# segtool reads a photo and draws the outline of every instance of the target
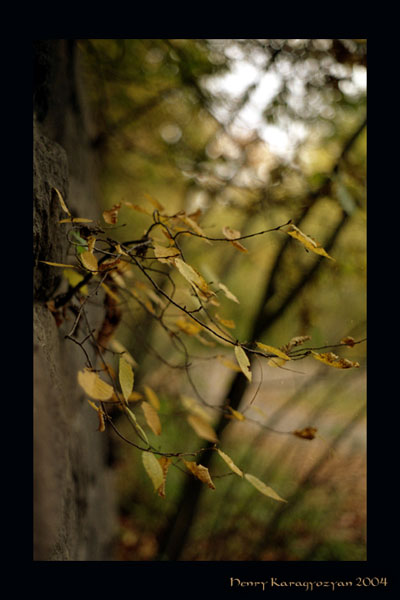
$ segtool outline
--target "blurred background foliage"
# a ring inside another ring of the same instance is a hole
[[[224,225],[248,234],[281,225],[290,219],[323,245],[336,262],[317,258],[280,231],[244,240],[247,254],[227,245],[189,237],[182,244],[187,262],[197,268],[208,281],[221,281],[240,299],[240,305],[220,297],[219,315],[236,323],[233,335],[241,341],[256,340],[279,347],[297,335],[310,335],[309,348],[338,343],[345,336],[365,338],[366,325],[366,39],[82,39],[78,43],[92,115],[92,142],[101,163],[101,190],[104,209],[125,201],[153,211],[148,195],[163,205],[167,214],[201,212],[198,222],[207,236],[220,237]],[[283,505],[265,497],[233,475],[215,458],[209,466],[217,490],[203,489],[183,541],[170,550],[178,512],[183,510],[186,474],[172,467],[168,474],[165,500],[154,494],[137,451],[117,440],[114,447],[121,527],[115,560],[365,560],[365,342],[339,351],[340,355],[360,362],[360,369],[334,370],[309,358],[296,362],[291,372],[253,362],[253,381],[240,397],[239,408],[255,421],[230,422],[222,434],[221,446],[242,470],[255,474],[289,501]],[[116,336],[136,358],[135,390],[149,384],[161,400],[162,438],[151,440],[165,451],[195,451],[205,445],[182,418],[181,394],[194,395],[185,370],[174,368],[182,356],[156,321],[137,304],[124,316]],[[191,356],[191,380],[210,404],[224,404],[235,374],[214,358],[232,352],[222,345],[204,346],[195,338],[182,334]],[[141,238],[152,217],[122,205],[119,223],[112,236],[122,241]],[[319,429],[315,440],[305,440],[281,433],[308,426]]]

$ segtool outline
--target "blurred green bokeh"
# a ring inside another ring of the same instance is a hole
[[[200,226],[207,236],[220,237],[224,225],[240,231],[243,235],[276,227],[292,219],[304,232],[319,241],[336,261],[322,260],[312,276],[307,276],[317,258],[281,231],[243,240],[247,254],[224,243],[207,244],[199,238],[188,237],[181,243],[186,261],[200,271],[208,282],[222,282],[239,298],[240,305],[220,296],[219,316],[235,321],[234,337],[248,342],[261,305],[265,306],[266,318],[260,341],[280,348],[296,335],[310,335],[309,348],[336,344],[347,335],[361,341],[366,332],[366,40],[140,39],[79,39],[80,54],[92,116],[92,137],[101,165],[101,190],[104,209],[122,202],[118,227],[112,236],[121,241],[140,238],[151,222],[151,216],[131,209],[124,201],[154,211],[148,196],[156,199],[170,216],[182,210],[189,214],[201,209]],[[256,475],[289,501],[283,505],[260,494],[245,481],[237,479],[216,456],[210,471],[217,490],[205,489],[180,558],[184,560],[224,560],[343,561],[366,560],[365,435],[365,411],[366,343],[338,349],[338,355],[360,362],[360,369],[334,370],[309,358],[294,363],[293,370],[274,369],[255,360],[252,379],[239,408],[256,421],[232,422],[225,431],[220,446],[242,470]],[[163,433],[159,439],[150,432],[151,441],[165,452],[195,451],[205,445],[182,418],[181,394],[194,395],[185,371],[168,367],[159,356],[176,366],[182,357],[160,325],[138,305],[125,315],[116,335],[136,359],[135,390],[149,384],[160,396]],[[115,469],[121,512],[121,535],[116,548],[116,560],[151,560],[158,557],[159,542],[180,501],[184,482],[190,475],[170,467],[164,500],[154,493],[136,450],[115,439]],[[232,349],[219,345],[203,346],[197,339],[182,334],[191,356],[191,374],[199,393],[215,406],[223,403],[234,373],[214,358],[222,353],[233,359]],[[309,426],[318,428],[315,440],[305,440],[269,429],[287,432]],[[129,430],[121,419],[120,430],[129,437]],[[272,277],[271,295],[263,297]],[[293,300],[285,303],[294,289]]]

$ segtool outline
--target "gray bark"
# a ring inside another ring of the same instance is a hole
[[[34,341],[34,561],[76,561],[111,560],[113,540],[116,532],[116,511],[111,468],[108,464],[108,436],[97,431],[97,417],[77,383],[77,372],[85,365],[85,357],[80,347],[64,337],[72,325],[74,316],[67,310],[67,320],[59,327],[45,303],[55,293],[61,281],[60,270],[38,261],[68,262],[68,244],[65,233],[67,225],[59,225],[58,221],[65,216],[53,188],[59,190],[73,214],[90,218],[98,218],[96,160],[90,142],[90,124],[80,83],[79,67],[74,40],[39,40],[34,47],[35,81],[34,90],[33,209],[34,275],[33,282],[34,302],[33,311]],[[98,294],[95,305],[88,307],[88,316],[92,327],[98,329],[104,318],[102,295]]]

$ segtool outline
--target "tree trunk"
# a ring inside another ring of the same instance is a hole
[[[81,347],[63,338],[72,325],[74,316],[67,310],[64,323],[59,326],[46,304],[59,286],[62,270],[45,265],[38,261],[68,262],[67,226],[57,222],[65,217],[54,189],[59,190],[72,213],[89,218],[98,216],[95,157],[90,142],[90,125],[80,84],[79,67],[75,40],[39,40],[34,43],[34,146],[33,150],[34,306],[34,561],[112,560],[112,540],[116,530],[116,512],[111,471],[108,465],[108,438],[97,430],[97,415],[90,407],[77,383],[77,373],[86,363]],[[99,294],[98,305],[88,308],[91,326],[99,328],[105,315]]]

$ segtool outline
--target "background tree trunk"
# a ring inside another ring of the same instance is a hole
[[[116,523],[116,514],[111,471],[108,465],[108,437],[96,431],[97,418],[76,382],[77,371],[84,366],[84,356],[79,346],[64,338],[63,326],[59,327],[45,303],[54,293],[60,282],[60,270],[45,265],[39,261],[71,262],[67,256],[68,245],[65,230],[57,223],[64,216],[53,187],[60,191],[73,215],[96,218],[98,214],[96,179],[96,159],[90,141],[90,124],[80,84],[79,69],[75,40],[39,40],[34,43],[34,183],[33,197],[34,259],[34,560],[110,560],[112,544]],[[91,326],[98,329],[104,316],[102,296],[98,294],[98,305],[88,308]],[[71,329],[73,315],[67,312],[64,327]]]

